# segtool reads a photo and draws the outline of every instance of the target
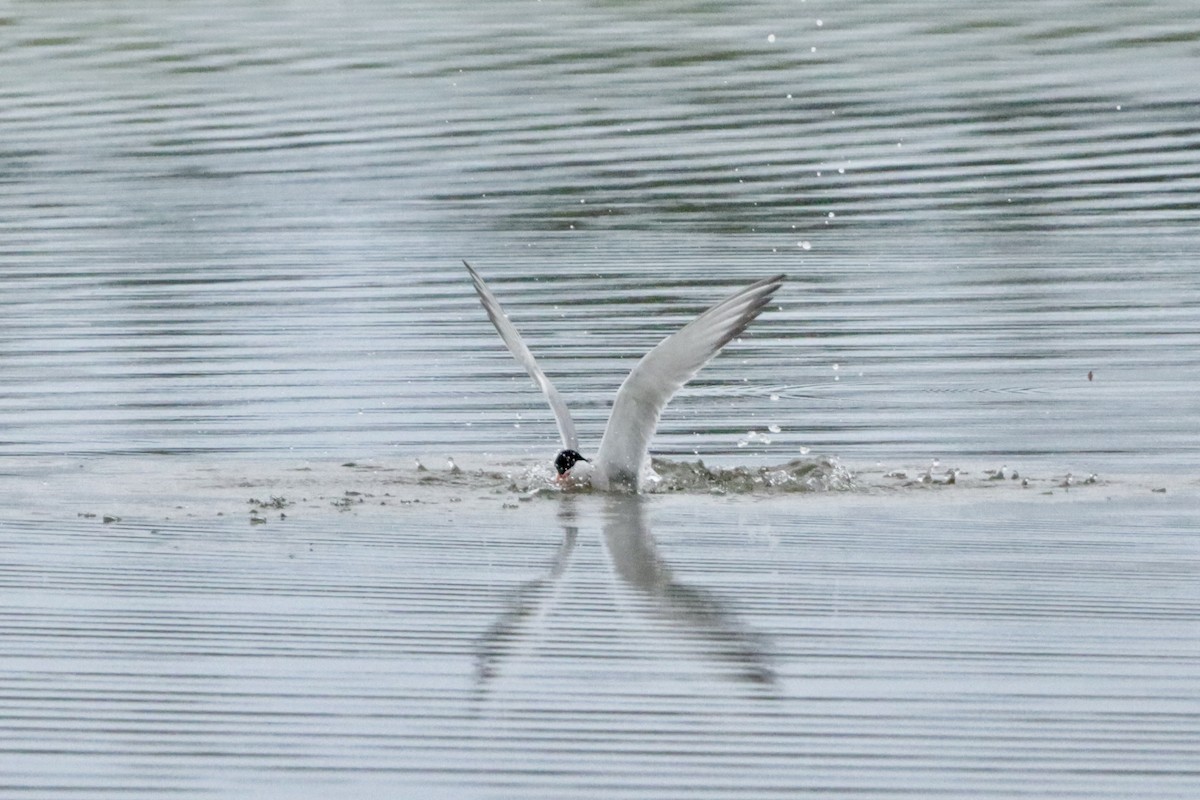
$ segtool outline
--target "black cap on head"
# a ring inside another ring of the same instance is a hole
[[[568,449],[560,452],[555,459],[554,464],[557,474],[561,476],[565,474],[579,461],[590,461],[575,450]]]

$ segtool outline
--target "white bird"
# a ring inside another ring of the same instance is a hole
[[[753,283],[715,305],[681,329],[663,340],[640,360],[620,386],[595,460],[581,456],[575,427],[565,402],[540,367],[489,288],[470,264],[464,261],[484,309],[508,348],[544,392],[555,415],[564,448],[557,456],[554,464],[560,482],[565,480],[578,461],[592,462],[591,485],[600,490],[637,491],[648,459],[648,447],[665,404],[725,345],[737,336],[758,316],[786,276],[780,274]]]

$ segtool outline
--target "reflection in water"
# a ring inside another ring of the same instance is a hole
[[[699,641],[705,657],[735,666],[734,676],[739,679],[759,683],[773,683],[776,677],[766,663],[765,650],[758,636],[750,632],[709,593],[677,582],[657,551],[656,543],[643,514],[644,497],[638,493],[607,497],[604,537],[608,552],[617,575],[651,602],[653,610],[680,631]]]
[[[523,584],[513,595],[508,608],[486,633],[477,658],[476,678],[481,687],[497,675],[503,662],[531,649],[540,635],[542,628],[539,624],[552,609],[560,588],[561,578],[569,564],[576,545],[578,530],[575,520],[575,496],[565,495],[559,517],[563,524],[564,537],[552,560],[550,569],[544,576]]]
[[[774,686],[776,676],[767,663],[765,644],[709,593],[677,582],[659,553],[643,511],[644,495],[626,494],[605,498],[603,541],[615,575],[638,596],[639,603],[621,605],[630,614],[645,614],[666,622],[673,633],[688,641],[699,658],[722,666],[722,672],[741,682]],[[544,576],[524,584],[515,592],[506,611],[485,635],[477,657],[476,677],[481,688],[498,675],[504,663],[536,649],[538,641],[548,628],[543,623],[552,613],[563,587],[562,580],[576,547],[578,529],[574,495],[564,495],[560,515],[565,535]]]

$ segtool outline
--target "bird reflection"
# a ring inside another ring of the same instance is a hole
[[[564,537],[553,557],[548,572],[544,576],[522,584],[514,593],[507,609],[485,634],[477,659],[476,681],[482,686],[495,677],[502,661],[530,648],[535,643],[541,622],[552,608],[565,571],[576,546],[578,528],[575,522],[575,496],[565,495],[560,509],[559,518],[563,525]]]
[[[645,520],[643,509],[644,498],[636,493],[606,497],[604,537],[610,559],[618,576],[647,599],[655,613],[670,622],[672,626],[700,641],[706,657],[734,667],[734,677],[756,683],[774,683],[774,672],[767,666],[764,646],[759,637],[752,633],[710,593],[678,582],[658,552],[655,540]]]
[[[616,578],[633,592],[637,600],[630,611],[665,621],[670,628],[697,646],[701,658],[722,666],[724,671],[736,680],[759,685],[773,685],[776,677],[769,665],[763,640],[749,630],[710,593],[678,582],[660,554],[644,515],[645,498],[637,493],[604,497],[603,541]],[[578,538],[576,497],[564,494],[559,516],[565,535],[544,576],[523,584],[512,596],[508,608],[485,635],[478,654],[476,677],[481,688],[497,675],[503,664],[535,649],[539,638],[547,629],[544,621],[553,611]]]

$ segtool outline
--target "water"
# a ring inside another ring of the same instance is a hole
[[[360,3],[9,4],[0,14],[0,580],[0,794],[6,796],[322,796],[338,791],[481,797],[933,796],[1194,797],[1200,789],[1200,653],[1195,646],[1200,353],[1198,27],[1189,4],[1000,3],[978,8],[929,3],[640,3]],[[797,495],[724,482],[628,501],[535,491],[556,448],[553,418],[481,313],[459,259],[483,272],[574,410],[585,452],[595,451],[615,388],[639,354],[731,289],[777,271],[790,276],[773,305],[668,407],[653,447],[662,458],[754,471],[796,459],[832,459],[852,477]]]
[[[4,739],[6,795],[15,797],[92,796],[319,796],[337,790],[444,796],[788,797],[866,795],[1189,797],[1197,787],[1196,552],[1194,498],[1128,499],[1098,487],[1048,496],[1007,486],[930,496],[860,494],[795,497],[537,497],[523,502],[472,481],[417,490],[404,473],[384,479],[355,469],[350,477],[294,475],[300,486],[352,487],[364,501],[345,511],[297,486],[246,486],[253,473],[228,475],[229,489],[196,502],[112,521],[53,513],[5,520]],[[248,525],[245,495],[283,498]]]

